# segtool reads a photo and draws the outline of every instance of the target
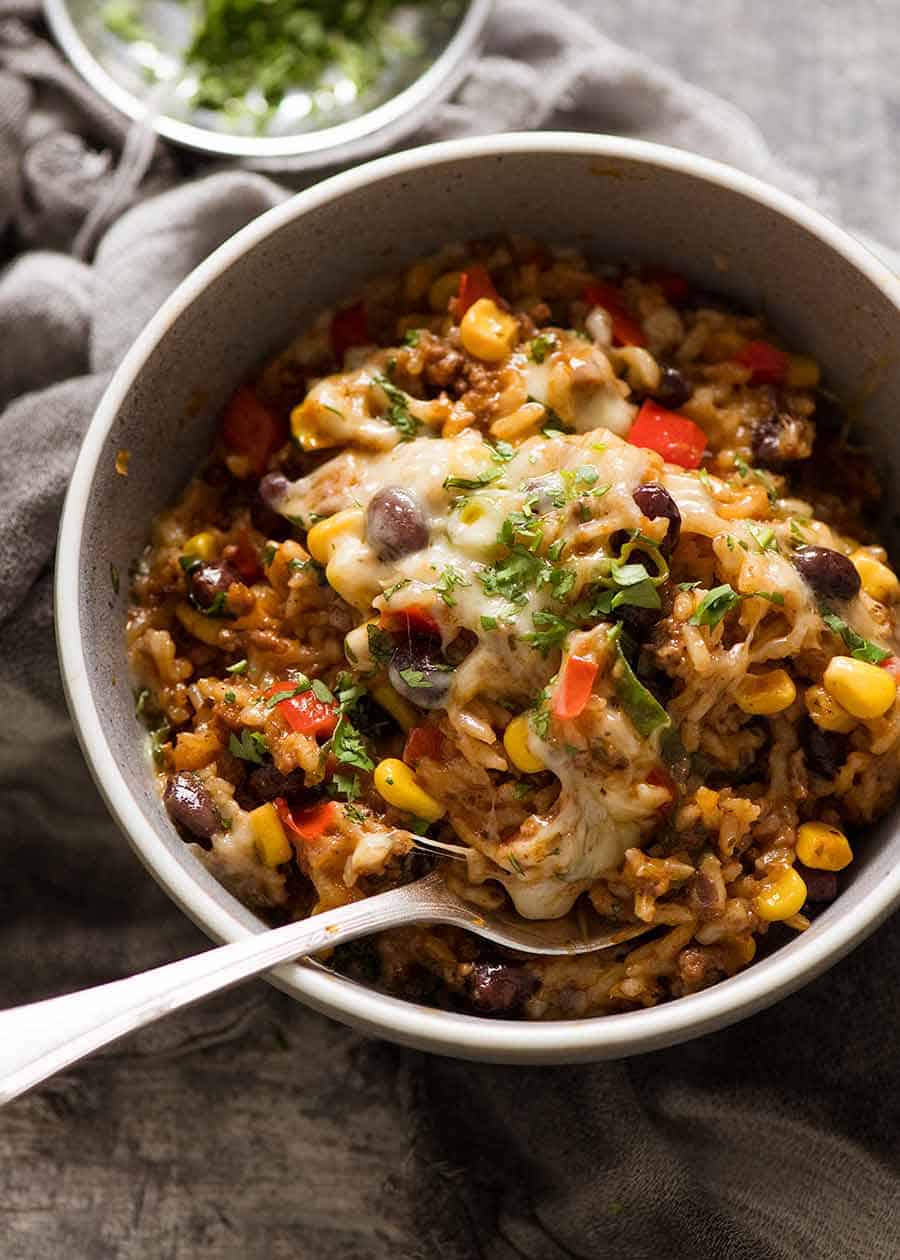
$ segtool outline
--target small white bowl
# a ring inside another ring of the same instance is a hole
[[[819,214],[745,174],[683,152],[628,140],[579,134],[527,134],[462,140],[402,153],[336,176],[261,216],[229,240],[183,282],[142,333],[115,375],[88,431],[70,486],[61,525],[56,582],[57,634],[70,707],[88,763],[115,818],[155,877],[192,918],[216,940],[230,942],[264,925],[211,877],[176,835],[157,796],[142,735],[133,716],[123,637],[126,590],[111,590],[110,566],[123,574],[146,541],[150,520],[180,489],[207,447],[220,407],[235,386],[268,354],[287,343],[314,313],[350,294],[366,277],[398,267],[446,241],[511,230],[584,248],[601,258],[646,260],[679,269],[704,288],[721,289],[764,311],[791,342],[818,356],[835,391],[858,400],[857,422],[891,484],[900,470],[900,283],[867,249]],[[437,1011],[377,993],[309,962],[278,968],[273,982],[314,1008],[363,1030],[412,1046],[471,1059],[515,1063],[561,1063],[619,1057],[658,1048],[722,1027],[759,1010],[813,978],[864,939],[900,900],[900,832],[896,810],[868,835],[848,886],[806,932],[745,972],[703,992],[655,1008],[617,1015],[544,1023],[509,1022]],[[116,451],[132,450],[129,478],[114,472]]]

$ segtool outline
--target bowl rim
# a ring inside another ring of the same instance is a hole
[[[493,7],[494,0],[466,0],[466,7],[452,36],[430,64],[404,88],[375,107],[339,124],[281,137],[242,136],[218,132],[153,111],[152,98],[144,101],[118,82],[92,52],[75,23],[66,0],[43,0],[44,15],[55,38],[84,81],[123,115],[135,122],[147,122],[160,137],[196,151],[259,162],[271,167],[283,162],[283,169],[302,170],[325,165],[337,165],[388,147],[427,119],[430,109],[449,97],[463,79]]]
[[[754,177],[707,158],[649,142],[580,133],[517,133],[452,140],[390,155],[329,178],[263,213],[225,242],[184,279],[141,332],[116,371],[88,427],[68,489],[61,520],[55,579],[55,619],[62,675],[70,711],[87,763],[112,815],[150,871],[170,895],[206,933],[219,942],[242,939],[252,930],[197,882],[166,847],[133,798],[105,736],[92,694],[79,613],[82,531],[90,489],[101,454],[121,406],[149,354],[194,299],[237,260],[285,224],[368,184],[450,161],[488,159],[519,154],[630,160],[686,174],[752,199],[811,233],[855,268],[900,311],[900,281],[869,250],[819,212]],[[404,1044],[460,1057],[512,1063],[573,1062],[641,1053],[727,1026],[787,995],[822,972],[872,932],[900,900],[900,862],[856,904],[814,936],[802,937],[757,966],[693,995],[640,1011],[553,1022],[495,1021],[484,1017],[433,1010],[359,985],[314,964],[297,963],[279,967],[268,979],[314,1008],[358,1028]]]

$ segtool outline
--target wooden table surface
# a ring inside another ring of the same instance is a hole
[[[0,1260],[372,1260],[441,1256],[441,1260],[493,1254],[490,1220],[467,1220],[458,1187],[467,1174],[432,1123],[429,1100],[450,1079],[423,1056],[364,1039],[313,1014],[260,982],[144,1033],[8,1108],[0,1120]],[[900,249],[900,184],[895,137],[900,114],[900,24],[897,0],[835,0],[793,4],[785,0],[654,0],[568,0],[572,7],[596,19],[608,35],[639,49],[749,110],[781,157],[817,178],[845,221]],[[83,868],[48,880],[28,871],[24,852],[21,890],[63,905],[80,878],[93,880],[105,898],[110,917],[82,945],[114,975],[201,948],[206,941],[170,904],[121,844],[99,871],[92,855]],[[165,956],[152,960],[129,953],[128,924],[148,914],[164,924]],[[71,905],[72,941],[79,924],[77,902]],[[60,983],[78,984],[77,964]],[[66,941],[47,943],[66,957]]]

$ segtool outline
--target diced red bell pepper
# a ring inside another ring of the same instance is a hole
[[[419,606],[409,606],[402,609],[386,610],[381,614],[381,627],[396,637],[411,633],[440,638],[440,626],[428,610]]]
[[[223,558],[227,559],[239,573],[243,581],[249,584],[259,579],[262,575],[262,569],[257,549],[250,541],[246,531],[242,530],[239,535],[236,542],[225,548],[223,552]]]
[[[696,468],[700,465],[706,446],[706,436],[703,430],[690,419],[668,410],[649,400],[645,399],[626,438],[631,444],[656,451],[667,461],[688,469]]]
[[[459,318],[477,301],[483,298],[489,298],[496,301],[498,294],[487,270],[482,265],[476,265],[461,274],[457,298],[458,307],[457,314]]]
[[[335,313],[331,321],[330,336],[333,353],[339,364],[343,363],[345,352],[351,347],[368,344],[371,340],[366,309],[362,302],[358,302]]]
[[[407,737],[403,753],[403,759],[408,765],[415,766],[424,756],[437,761],[441,758],[444,748],[444,738],[437,726],[413,726]]]
[[[566,659],[553,695],[552,708],[553,716],[561,720],[569,720],[578,716],[587,705],[598,670],[598,664],[591,659],[577,656],[571,656]]]
[[[330,736],[337,725],[339,715],[338,706],[332,702],[320,700],[310,688],[296,695],[289,694],[294,690],[294,684],[288,680],[274,685],[265,694],[270,698],[282,692],[287,693],[286,698],[275,705],[276,709],[294,731],[306,735],[320,735]]]
[[[222,437],[225,445],[232,452],[246,456],[249,460],[253,471],[258,475],[264,472],[270,457],[287,439],[287,430],[283,422],[262,403],[253,391],[243,385],[235,392],[225,410],[222,422]]]
[[[686,301],[690,295],[691,287],[687,279],[680,274],[663,267],[650,267],[643,270],[642,277],[648,281],[659,286],[668,302],[673,305],[679,305]]]
[[[620,291],[608,283],[597,281],[592,281],[585,285],[582,296],[584,302],[590,307],[601,306],[610,314],[613,340],[615,344],[626,346],[645,346],[646,339],[639,323],[630,315],[625,307]]]
[[[291,810],[284,798],[278,797],[274,802],[280,821],[286,829],[305,842],[317,839],[332,827],[338,818],[338,807],[335,801],[325,801],[295,812]]]
[[[669,793],[669,800],[659,806],[660,812],[667,813],[674,807],[678,793],[678,789],[674,779],[663,767],[656,767],[647,775],[647,782],[653,786],[664,787]]]
[[[735,361],[748,368],[751,374],[751,383],[777,385],[783,383],[786,377],[789,365],[789,357],[786,353],[769,343],[761,340],[747,342],[735,356]]]

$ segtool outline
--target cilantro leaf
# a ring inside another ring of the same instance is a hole
[[[362,736],[346,715],[342,713],[329,744],[330,750],[339,762],[356,767],[364,771],[371,771],[375,765],[369,755]]]
[[[468,579],[452,566],[447,566],[443,570],[435,587],[444,603],[451,608],[457,602],[452,592],[456,587],[467,587],[471,585]]]
[[[502,475],[501,470],[488,470],[472,478],[449,476],[443,482],[443,489],[456,488],[471,491],[480,489],[498,480]]]
[[[233,732],[229,739],[229,751],[235,756],[243,760],[259,765],[263,765],[263,758],[269,751],[265,737],[260,733],[243,728],[239,740]]]
[[[529,356],[533,362],[540,364],[544,362],[548,354],[555,349],[558,343],[556,336],[551,333],[540,333],[532,339],[529,349]]]
[[[370,623],[367,627],[368,645],[370,654],[377,664],[382,665],[389,664],[395,651],[395,644],[391,634],[376,625]]]
[[[532,614],[532,622],[535,628],[534,632],[522,636],[523,640],[542,654],[546,655],[553,649],[561,646],[569,632],[573,629],[572,622],[548,610],[542,610]]]
[[[497,440],[491,444],[491,457],[494,462],[501,463],[509,462],[515,456],[515,448],[508,442],[501,440]]]
[[[418,346],[422,329],[418,328],[410,328],[404,333],[403,340],[403,345],[410,347],[414,347]]]
[[[860,635],[838,616],[829,610],[823,608],[822,615],[823,619],[832,631],[840,636],[854,658],[877,665],[887,659],[892,654]]]
[[[390,404],[385,416],[389,423],[397,429],[404,441],[412,440],[418,432],[421,426],[420,422],[412,415],[409,409],[409,396],[390,381],[387,376],[379,373],[374,375],[374,380],[386,394]]]
[[[728,584],[723,584],[710,591],[703,598],[689,621],[690,625],[714,627],[740,602],[742,597]]]

